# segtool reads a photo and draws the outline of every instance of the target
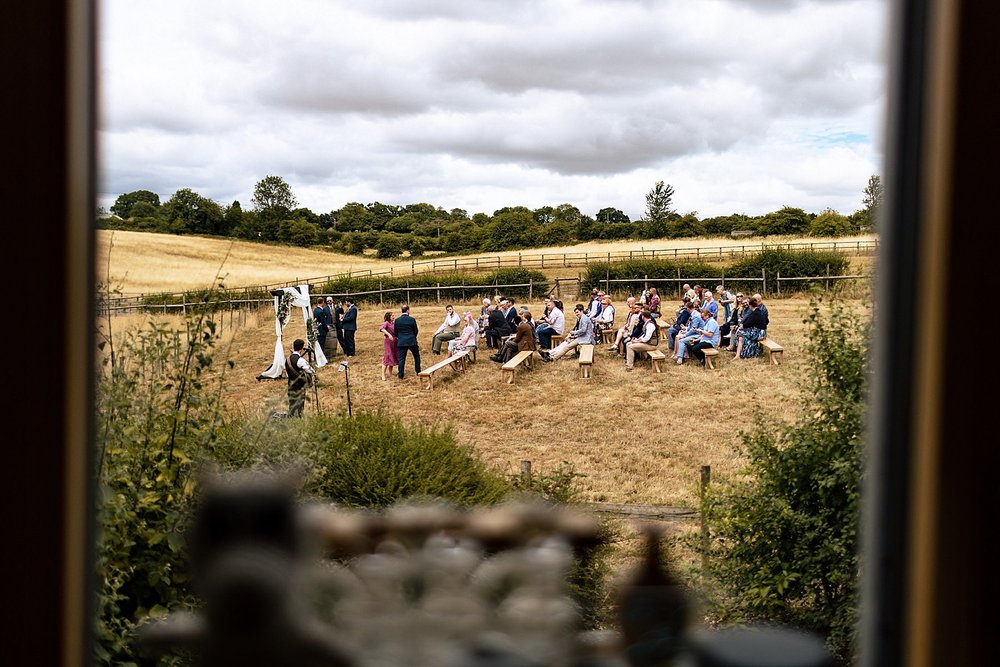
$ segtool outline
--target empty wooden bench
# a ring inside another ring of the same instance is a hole
[[[783,357],[783,352],[784,348],[780,344],[769,338],[765,338],[758,343],[768,354],[769,362],[779,366]]]
[[[666,355],[661,350],[655,349],[657,350],[652,350],[647,353],[651,361],[653,370],[657,373],[662,373],[662,362],[666,359]]]
[[[593,363],[595,345],[589,345],[586,344],[578,346],[580,375],[581,379],[590,379]]]
[[[433,390],[433,374],[445,367],[450,366],[456,370],[464,371],[466,367],[466,359],[469,355],[469,350],[462,350],[429,367],[422,370],[417,376],[427,385],[422,388],[429,390]]]
[[[613,343],[617,333],[614,328],[600,328],[601,340],[602,344],[609,345]]]
[[[501,367],[502,375],[501,380],[509,384],[514,384],[515,375],[516,369],[520,366],[524,366],[530,369],[533,364],[533,351],[525,350],[518,353]]]
[[[560,334],[554,334],[551,338],[550,349],[555,349],[560,343],[564,341],[565,336]]]
[[[702,352],[705,356],[705,369],[715,369],[715,362],[718,357],[719,359],[719,352],[717,348],[713,347],[711,348],[706,348],[702,349]]]

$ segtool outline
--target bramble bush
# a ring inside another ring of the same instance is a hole
[[[850,311],[833,301],[824,315],[816,303],[806,321],[809,327],[807,351],[813,371],[804,386],[802,418],[787,424],[757,413],[753,431],[743,434],[739,451],[748,461],[744,476],[734,482],[713,484],[702,506],[711,529],[709,602],[717,619],[723,622],[766,620],[792,624],[824,634],[831,650],[844,663],[850,662],[855,634],[859,572],[858,547],[859,496],[862,473],[862,422],[869,371],[867,365],[870,326],[865,314]]]

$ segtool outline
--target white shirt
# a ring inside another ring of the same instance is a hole
[[[565,323],[565,317],[562,312],[558,307],[554,306],[550,312],[548,317],[550,321],[550,325],[560,335],[564,333]]]
[[[608,305],[602,310],[601,314],[597,316],[595,321],[601,323],[609,324],[613,323],[615,311],[613,305]]]
[[[435,332],[435,334],[440,333],[446,329],[454,329],[460,326],[461,319],[457,312],[453,312],[447,315],[445,319]]]
[[[644,326],[644,330],[642,335],[637,342],[645,343],[649,343],[652,338],[656,328],[656,324],[654,320],[649,320]]]

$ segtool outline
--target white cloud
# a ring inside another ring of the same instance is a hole
[[[314,0],[286,4],[222,1],[205,4],[187,0],[161,5],[110,0],[101,6],[102,204],[109,205],[118,194],[143,187],[166,197],[185,186],[226,204],[236,198],[247,204],[255,182],[269,173],[286,177],[302,204],[323,213],[350,201],[419,202],[488,213],[501,206],[573,203],[589,214],[610,205],[639,217],[646,192],[657,179],[674,184],[677,207],[704,215],[765,212],[787,203],[815,211],[827,206],[853,211],[869,175],[879,170],[884,78],[884,7],[879,0],[786,0],[621,1],[571,0],[448,2],[375,0],[358,5]]]

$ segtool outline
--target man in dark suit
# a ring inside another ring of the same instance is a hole
[[[404,304],[401,309],[402,314],[394,320],[397,343],[397,347],[399,354],[398,377],[403,380],[407,353],[412,353],[414,361],[415,372],[419,375],[421,368],[420,355],[418,341],[418,326],[416,321],[409,313],[409,304]]]
[[[343,349],[347,358],[353,358],[356,352],[355,347],[355,336],[357,328],[357,308],[352,298],[348,297],[345,300],[346,309],[342,319],[343,339]]]
[[[514,298],[501,300],[501,305],[504,318],[506,319],[512,332],[516,331],[517,326],[520,324],[521,318],[518,314],[514,304]]]
[[[323,349],[325,345],[327,336],[329,329],[326,322],[326,318],[324,312],[324,299],[319,298],[313,312],[313,318],[317,331],[317,342],[319,347]]]

